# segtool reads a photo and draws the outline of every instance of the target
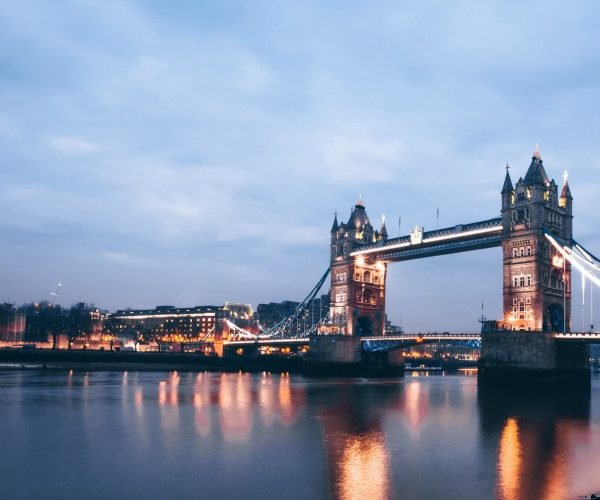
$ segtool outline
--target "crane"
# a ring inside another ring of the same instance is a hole
[[[63,284],[59,282],[55,291],[56,292],[50,292],[50,296],[52,296],[50,303],[52,305],[54,305],[55,300],[58,298],[62,285]]]

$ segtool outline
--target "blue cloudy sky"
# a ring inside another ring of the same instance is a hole
[[[523,175],[538,142],[549,175],[558,179],[567,168],[575,200],[575,236],[599,253],[600,123],[600,8],[596,2],[390,2],[59,1],[0,1],[0,300],[19,302],[44,299],[62,281],[61,304],[83,300],[110,309],[128,306],[219,304],[226,300],[256,303],[302,298],[328,266],[329,230],[335,209],[343,220],[360,193],[374,223],[385,213],[392,237],[414,225],[434,229],[439,205],[441,227],[498,216],[505,162],[511,163],[513,178]],[[393,265],[389,274],[388,314],[410,330],[476,330],[483,300],[488,317],[501,315],[500,249]]]

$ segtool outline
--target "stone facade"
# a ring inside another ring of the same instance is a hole
[[[585,344],[557,341],[551,332],[543,332],[497,331],[482,334],[481,356],[479,362],[479,385],[542,384],[568,384],[585,385],[589,383],[590,376],[589,353],[589,346]]]
[[[506,330],[529,331],[561,331],[570,329],[571,277],[570,265],[554,249],[544,235],[546,231],[566,242],[570,242],[572,237],[572,197],[566,179],[559,197],[556,182],[548,178],[539,152],[535,152],[525,178],[520,178],[513,188],[508,169],[502,193],[502,208],[503,230],[502,242],[503,256],[503,312],[502,325]]]
[[[383,335],[385,326],[385,285],[387,264],[361,257],[352,257],[350,253],[366,245],[387,240],[387,232],[383,221],[380,231],[374,230],[367,215],[363,202],[359,199],[355,206],[347,223],[338,223],[336,215],[331,232],[331,273],[330,320],[336,332],[342,335],[373,336]]]

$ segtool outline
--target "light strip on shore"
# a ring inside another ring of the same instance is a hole
[[[214,317],[216,313],[214,312],[207,312],[205,313],[182,313],[160,314],[130,315],[114,315],[113,317],[120,319],[146,319],[161,318],[184,317]]]

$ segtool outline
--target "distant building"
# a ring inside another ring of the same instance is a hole
[[[274,326],[292,314],[300,303],[295,301],[283,301],[279,303],[258,304],[256,314],[258,321],[263,329],[268,329]],[[329,311],[329,294],[325,294],[320,297],[315,299],[311,302],[301,318],[304,327],[309,327],[317,324],[326,317]]]
[[[227,302],[223,307],[223,311],[229,311],[230,315],[230,318],[234,319],[249,320],[254,316],[254,312],[250,304],[233,303]]]
[[[392,322],[391,321],[387,319],[387,314],[386,316],[384,332],[384,335],[390,336],[402,334],[403,333],[403,329],[401,326],[392,324]]]
[[[200,306],[177,308],[173,306],[158,306],[153,309],[128,309],[116,311],[110,318],[113,324],[112,329],[117,333],[130,330],[142,333],[145,332],[161,336],[177,335],[187,338],[201,338],[212,333],[217,326],[219,319],[229,319],[239,325],[251,321],[254,313],[250,304],[227,303],[223,306]]]
[[[111,317],[117,330],[124,330],[129,329],[167,335],[176,332],[181,335],[188,337],[204,336],[210,332],[215,326],[218,318],[226,316],[229,312],[224,311],[223,307],[215,306],[199,306],[183,308],[177,308],[173,306],[158,306],[153,309],[133,309],[117,310]]]
[[[0,304],[0,341],[11,342],[23,342],[26,329],[26,316],[16,311],[13,305],[4,303],[6,304]]]

